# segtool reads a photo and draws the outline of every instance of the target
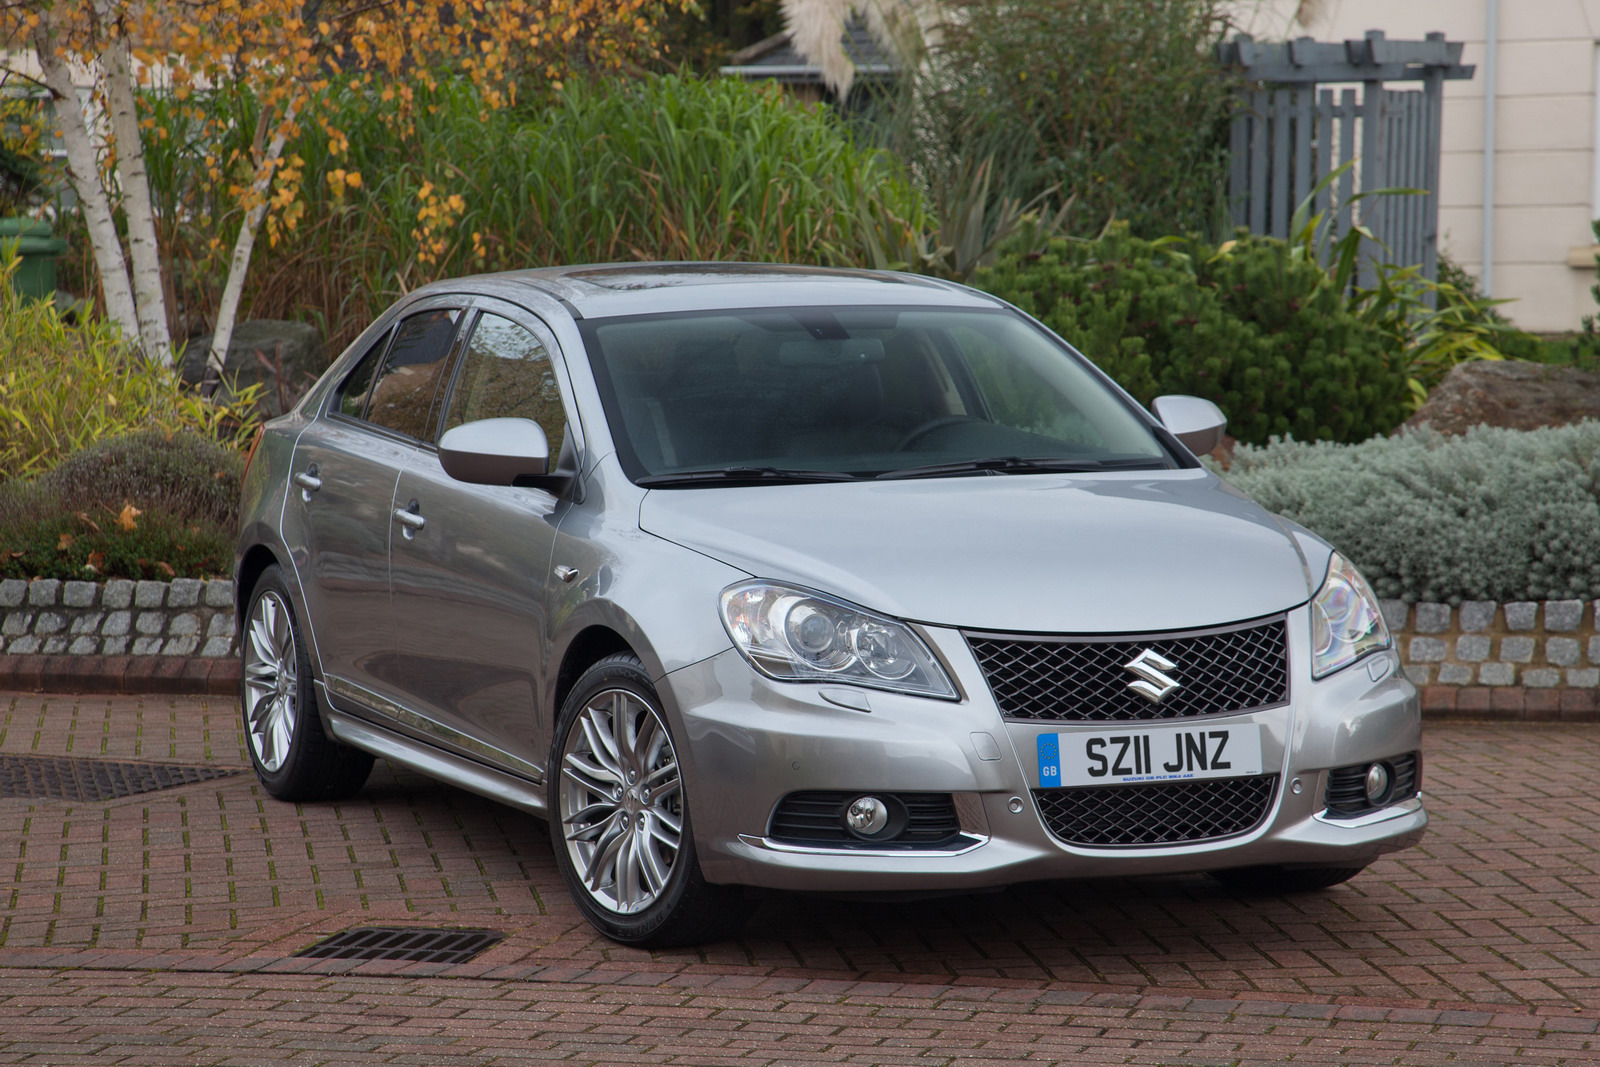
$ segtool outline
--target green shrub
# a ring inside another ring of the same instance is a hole
[[[1315,530],[1353,560],[1381,597],[1458,603],[1465,598],[1502,601],[1600,597],[1600,421],[1531,431],[1479,427],[1458,438],[1423,430],[1351,446],[1278,440],[1263,448],[1240,447],[1226,478],[1266,507]]]
[[[225,575],[230,572],[243,460],[237,452],[192,432],[171,435],[153,431],[102,441],[78,452],[38,478],[0,483],[0,577],[44,577],[100,579],[114,577],[160,579]]]
[[[573,82],[551,99],[488,112],[469,83],[444,79],[436,90],[417,89],[417,122],[402,135],[352,88],[330,88],[320,118],[348,138],[348,150],[336,153],[322,122],[310,123],[284,154],[297,161],[299,222],[264,234],[246,286],[244,308],[251,317],[317,318],[335,353],[396,296],[430,280],[480,272],[610,260],[752,260],[849,265],[874,263],[873,245],[928,229],[926,206],[901,166],[889,154],[858,145],[843,122],[823,107],[802,105],[772,86],[756,87],[732,78],[699,79],[675,75]],[[162,156],[152,167],[158,199],[187,188],[195,227],[221,235],[213,289],[236,224],[207,206],[204,160],[213,147],[176,134],[153,146]],[[254,131],[254,102],[234,91],[196,96],[194,106],[230,111],[239,130]]]
[[[1393,363],[1388,335],[1351,313],[1320,267],[1298,254],[1296,247],[1269,238],[1243,237],[1218,249],[1197,241],[1172,238],[1146,242],[1115,226],[1097,241],[1053,240],[1042,253],[1006,254],[974,276],[974,284],[1031,312],[1092,359],[1144,404],[1160,394],[1185,393],[1213,399],[1229,417],[1229,431],[1242,441],[1263,444],[1271,435],[1354,442],[1394,428],[1407,414],[1405,375]]]
[[[950,184],[950,171],[990,158],[1002,166],[994,193],[1024,202],[1051,189],[1061,201],[1073,198],[1079,234],[1097,232],[1111,216],[1125,221],[1140,236],[1212,231],[1223,217],[1226,121],[1233,105],[1231,76],[1216,63],[1214,47],[1226,30],[1225,14],[1216,0],[1029,0],[1028,4],[987,0],[949,0],[940,32],[914,82],[914,103],[897,108],[892,140],[934,190]]]
[[[0,482],[37,473],[101,439],[153,427],[169,432],[190,428],[231,444],[241,444],[254,429],[252,411],[259,388],[225,405],[204,400],[180,381],[176,370],[147,363],[122,341],[114,325],[96,318],[75,326],[66,322],[52,302],[22,300],[12,289],[8,279],[13,262],[0,262]]]

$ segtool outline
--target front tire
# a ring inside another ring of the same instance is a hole
[[[324,733],[318,711],[309,657],[281,568],[272,565],[261,575],[251,593],[240,650],[243,667],[241,701],[247,745],[254,770],[269,794],[284,801],[309,801],[334,799],[354,794],[364,785],[374,763],[372,755],[335,742]]]
[[[591,924],[611,939],[628,945],[665,947],[719,940],[734,933],[748,915],[739,887],[713,885],[703,880],[695,851],[686,792],[671,729],[649,677],[636,657],[618,654],[601,659],[580,677],[561,709],[553,741],[547,790],[553,850],[570,893]]]

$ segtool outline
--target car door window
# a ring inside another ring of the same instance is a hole
[[[461,313],[459,309],[437,309],[414,314],[401,321],[367,403],[365,417],[370,422],[418,440],[429,440],[431,436],[430,415],[439,384],[449,365],[450,342]]]
[[[340,386],[335,402],[335,410],[346,417],[362,419],[371,381],[392,331],[385,331],[362,357]]]
[[[568,422],[548,350],[531,331],[504,317],[486,312],[481,315],[472,331],[444,423],[445,430],[476,420],[500,417],[523,417],[538,422],[551,445],[551,470],[555,465]]]

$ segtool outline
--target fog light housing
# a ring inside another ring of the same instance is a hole
[[[1368,801],[1375,807],[1381,805],[1387,798],[1391,783],[1391,775],[1387,766],[1382,763],[1374,763],[1368,768],[1365,779],[1365,792]]]
[[[858,798],[851,803],[845,813],[845,820],[850,830],[861,836],[870,837],[881,833],[888,825],[890,814],[888,807],[881,799],[873,796],[864,796]]]

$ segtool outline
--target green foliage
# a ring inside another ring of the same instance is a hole
[[[900,109],[903,128],[895,131],[900,148],[932,191],[953,184],[951,172],[985,158],[1003,162],[1004,169],[994,194],[1024,202],[1042,194],[1077,201],[1076,219],[1092,233],[1113,217],[1127,221],[1136,236],[1212,231],[1220,218],[1226,165],[1224,135],[1231,103],[1230,78],[1215,61],[1214,46],[1226,28],[1216,0],[1036,0],[1023,4],[986,0],[951,0],[951,13],[913,85],[914,104]]]
[[[1240,447],[1225,477],[1262,504],[1316,531],[1353,560],[1381,597],[1457,603],[1466,598],[1503,601],[1594,597],[1600,594],[1600,422],[1591,421],[1569,426],[1529,431],[1479,427],[1458,438],[1423,430],[1349,446],[1284,440],[1260,448]]]
[[[565,263],[661,259],[758,260],[849,265],[875,262],[872,239],[895,248],[929,227],[924,200],[891,156],[856,144],[841,121],[824,108],[801,105],[772,87],[753,87],[735,79],[668,76],[571,84],[548,100],[497,111],[487,110],[470,84],[445,81],[436,91],[417,90],[417,122],[403,131],[349,89],[331,89],[325,122],[348,136],[348,151],[338,152],[319,121],[285,150],[295,164],[303,213],[295,227],[269,231],[247,284],[245,308],[253,317],[318,317],[335,352],[397,295],[438,277]],[[204,187],[204,156],[215,147],[193,143],[153,170],[158,186],[193,189]],[[237,110],[240,128],[249,128],[250,104],[232,90],[200,98],[197,106]]]
[[[1186,239],[1140,240],[1118,225],[1097,241],[1051,240],[1042,253],[1007,254],[975,275],[974,284],[1031,312],[1097,363],[1143,403],[1168,392],[1212,398],[1229,415],[1229,431],[1242,441],[1263,443],[1272,435],[1353,442],[1391,429],[1406,417],[1406,383],[1390,356],[1391,338],[1350,311],[1321,268],[1284,241],[1246,236],[1218,248]]]
[[[225,575],[230,571],[243,460],[238,453],[194,432],[147,432],[101,441],[76,453],[39,477],[0,484],[0,577],[45,577],[99,579],[115,577],[160,579]]]
[[[0,481],[42,472],[70,454],[104,438],[153,427],[169,432],[192,428],[225,443],[241,445],[253,431],[254,407],[259,387],[239,395],[225,405],[207,401],[183,384],[175,370],[144,362],[109,322],[94,319],[75,325],[66,322],[52,302],[23,300],[8,284],[16,260],[0,246]]]

